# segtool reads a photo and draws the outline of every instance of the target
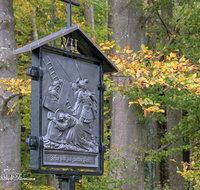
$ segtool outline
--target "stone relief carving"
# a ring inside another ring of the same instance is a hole
[[[47,57],[48,61],[43,60],[48,70],[52,80],[51,84],[48,88],[48,91],[44,97],[43,102],[43,107],[48,110],[47,115],[48,123],[46,135],[43,136],[44,149],[55,150],[62,150],[82,152],[87,152],[98,153],[98,147],[97,138],[92,132],[93,124],[96,119],[97,109],[97,104],[96,93],[92,92],[87,89],[87,85],[89,84],[89,80],[82,78],[76,62],[76,68],[80,78],[77,78],[75,82],[73,82],[65,70],[66,74],[71,81],[67,81],[64,79],[59,79],[49,57]],[[68,96],[69,90],[72,90],[73,94],[74,101],[74,105],[68,100]],[[86,131],[84,128],[85,124],[89,126],[89,131]],[[67,109],[65,108],[64,101],[67,105]],[[57,62],[61,65],[60,61]],[[65,96],[65,102],[63,99]]]

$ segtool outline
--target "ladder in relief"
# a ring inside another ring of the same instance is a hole
[[[47,56],[48,61],[46,63],[44,59],[43,60],[46,66],[51,77],[53,81],[59,80],[59,79],[55,71],[55,69],[54,69],[49,56]]]
[[[47,56],[47,60],[48,59],[46,63],[44,59],[43,60],[46,66],[50,76],[53,82],[54,81],[58,81],[59,79],[54,68],[53,69],[53,64],[52,64],[49,56]],[[71,109],[72,108],[68,100],[68,97],[66,100],[66,106],[68,103],[68,108],[66,109]],[[63,79],[62,81],[62,89],[63,87]],[[60,97],[59,98],[60,100]]]

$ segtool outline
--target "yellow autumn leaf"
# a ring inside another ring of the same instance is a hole
[[[185,60],[185,56],[184,55],[180,58],[180,62],[184,62]]]
[[[133,50],[131,50],[127,49],[126,52],[128,54],[129,54],[133,52]]]
[[[166,57],[168,61],[169,60],[170,62],[171,59],[172,58],[167,55]]]
[[[184,79],[185,78],[181,76],[178,80],[179,80],[179,82],[183,81]]]
[[[194,78],[192,79],[196,78],[197,74],[195,74],[197,73],[193,74],[192,78]]]
[[[115,61],[115,65],[116,64],[120,63],[120,59],[118,59]]]
[[[176,56],[176,53],[170,53],[170,57],[173,58],[177,57]]]
[[[143,43],[141,46],[142,51],[143,50],[145,49],[145,45]]]
[[[157,112],[165,113],[165,110],[161,109],[160,108]]]
[[[170,159],[171,161],[176,162],[176,160],[174,159]]]
[[[137,72],[136,77],[139,78],[140,74],[141,73]]]
[[[195,162],[193,160],[191,163],[192,168],[193,167],[195,166]]]
[[[137,100],[139,104],[142,102],[142,98],[141,98]]]
[[[153,71],[153,74],[154,78],[157,73],[156,71]]]

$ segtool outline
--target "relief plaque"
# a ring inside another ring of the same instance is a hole
[[[42,51],[42,69],[45,74],[42,78],[42,95],[41,99],[42,103],[42,107],[41,111],[42,117],[41,129],[43,145],[42,154],[42,166],[82,168],[98,168],[99,139],[99,131],[98,127],[99,119],[99,111],[98,88],[99,78],[98,65],[93,64],[75,59],[70,58],[60,55],[48,52],[49,51]]]

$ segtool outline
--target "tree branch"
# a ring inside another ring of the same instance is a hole
[[[176,31],[175,31],[170,39],[166,44],[163,49],[164,51],[165,49],[168,45],[171,45],[174,41],[175,39],[173,35],[177,35],[179,32],[180,28],[177,28]],[[161,61],[159,60],[163,59],[164,55],[160,57],[159,57],[158,61]]]
[[[6,98],[0,95],[0,98],[4,99],[3,100],[2,108],[1,111],[1,115],[8,110],[8,106],[7,105],[9,101],[15,97],[20,95],[22,93],[15,93],[17,94],[12,94]]]
[[[169,33],[170,34],[171,34],[170,30],[168,28],[160,15],[157,9],[156,12],[158,16],[161,21],[161,22],[165,28],[167,32],[168,37],[170,37]],[[155,5],[154,0],[151,0],[151,1],[155,7]]]
[[[5,98],[5,97],[1,95],[0,94],[0,97],[4,102]]]
[[[164,146],[159,148],[159,149],[156,150],[156,152],[159,152],[167,148],[168,147],[174,143],[169,143],[165,145]],[[192,131],[192,133],[194,133],[198,131],[199,129],[200,131],[200,127],[198,127],[198,128]],[[183,136],[180,137],[174,140],[176,141],[173,142],[176,142],[183,138]]]

